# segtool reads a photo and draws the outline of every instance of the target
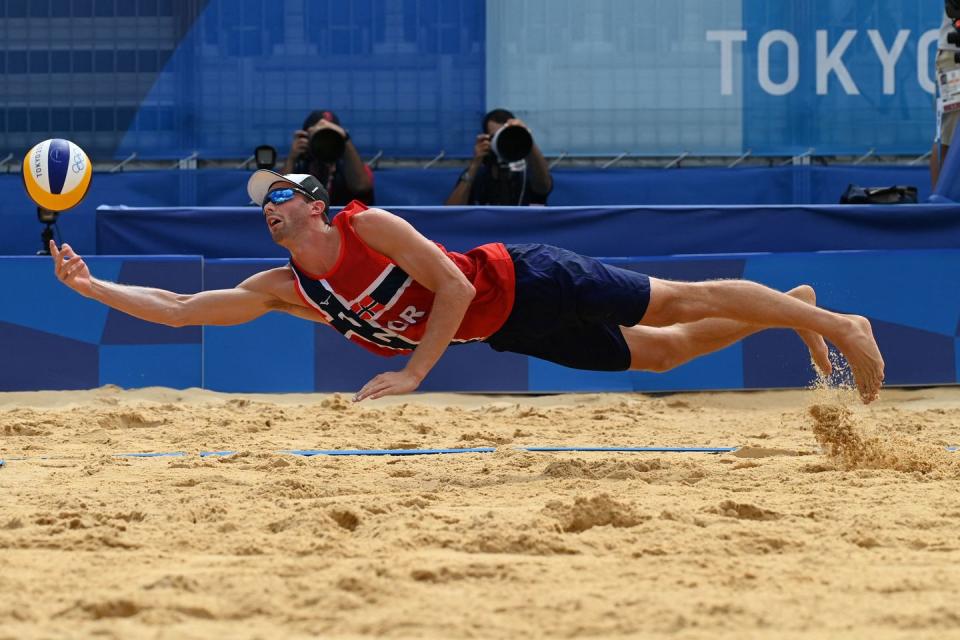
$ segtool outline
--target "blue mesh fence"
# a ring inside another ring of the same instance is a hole
[[[0,0],[0,154],[20,155],[39,140],[53,136],[70,137],[96,158],[123,158],[135,152],[142,158],[247,158],[258,144],[271,144],[285,156],[292,133],[312,109],[337,111],[363,156],[469,156],[481,115],[492,106],[509,107],[528,123],[547,154],[638,155],[709,154],[795,154],[814,148],[817,154],[924,152],[933,138],[933,63],[942,4],[912,0],[813,0],[797,3],[756,0],[595,0],[350,0]]]

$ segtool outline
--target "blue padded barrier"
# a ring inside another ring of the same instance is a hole
[[[464,251],[486,242],[524,243],[537,242],[552,244],[591,256],[665,256],[685,254],[960,248],[960,208],[956,205],[914,205],[728,206],[668,206],[569,208],[442,207],[394,209],[424,235],[452,250]],[[124,209],[101,207],[96,220],[98,252],[110,255],[145,255],[188,253],[213,258],[287,258],[286,251],[272,242],[257,208],[216,209]],[[224,229],[230,230],[229,241],[224,240]]]
[[[836,204],[849,182],[869,186],[908,184],[918,186],[922,202],[929,193],[929,173],[925,167],[804,166],[763,168],[617,169],[564,169],[554,171],[554,188],[548,209],[539,211],[540,223],[546,218],[552,227],[568,218],[554,216],[555,207],[570,206],[587,208],[619,206],[692,206],[689,212],[712,211],[713,205],[759,205]],[[201,240],[219,246],[227,229],[231,241],[241,241],[244,250],[230,255],[242,257],[264,257],[281,254],[263,251],[273,247],[260,223],[237,235],[232,227],[214,228],[216,220],[204,220],[204,207],[225,208],[245,206],[248,171],[207,169],[194,171],[138,171],[94,174],[89,194],[79,206],[59,216],[57,238],[68,241],[80,254],[158,253],[154,250],[137,249],[133,238],[121,247],[113,243],[96,246],[96,207],[101,206],[168,209],[189,208],[197,228],[180,227],[185,239],[195,243],[194,233],[214,234]],[[378,204],[392,210],[399,207],[421,208],[442,205],[453,186],[461,169],[387,169],[375,172]],[[0,255],[33,255],[40,246],[41,225],[16,173],[0,175]],[[450,210],[452,229],[458,229],[468,220],[470,234],[464,234],[464,246],[505,235],[518,220],[512,214],[482,219],[494,225],[492,234],[467,213]],[[430,220],[439,214],[435,212],[416,217],[427,237],[443,229]],[[599,251],[598,255],[634,255],[650,252],[636,245],[630,252]],[[186,253],[186,248],[170,240],[161,253]],[[598,228],[590,233],[616,235],[616,230]],[[696,219],[676,218],[677,225],[700,222]],[[735,251],[736,247],[720,245],[710,251]],[[630,238],[645,235],[632,228]],[[213,258],[222,252],[198,252]],[[853,245],[832,247],[846,249],[864,247]],[[247,223],[260,218],[247,214]],[[850,230],[840,238],[854,235]]]
[[[55,280],[47,257],[0,258],[0,276],[8,285],[6,302],[0,305],[0,349],[9,365],[0,371],[0,390],[79,389],[115,384],[126,387],[161,385],[179,388],[200,387],[229,392],[355,391],[378,373],[402,368],[407,358],[384,359],[364,351],[325,326],[274,312],[238,327],[172,328],[139,321],[75,294]],[[960,281],[942,274],[960,272],[960,250],[710,255],[607,259],[614,264],[669,279],[749,278],[783,291],[804,282],[815,286],[822,307],[869,316],[885,359],[887,385],[954,384],[960,379]],[[727,348],[665,373],[577,371],[517,354],[497,353],[482,343],[452,346],[419,388],[423,391],[525,392],[604,391],[666,391],[724,389],[803,388],[815,379],[804,345],[790,330],[763,331]],[[203,261],[199,258],[94,257],[89,260],[94,274],[108,279],[187,292],[198,290],[204,280],[207,287],[232,287],[256,271],[276,266],[277,260],[235,260]],[[58,367],[46,366],[54,358]]]
[[[5,283],[5,301],[0,304],[0,349],[5,363],[0,370],[0,390],[90,389],[109,383],[127,387],[166,386],[181,388],[202,386],[202,330],[198,327],[174,328],[142,321],[80,296],[57,281],[49,257],[0,257],[0,273]],[[187,293],[201,291],[203,282],[203,260],[197,256],[113,257],[94,257],[86,259],[93,273],[106,279],[136,285],[161,287]]]

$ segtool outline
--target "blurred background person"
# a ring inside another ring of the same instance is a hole
[[[960,18],[960,0],[945,0],[936,59],[936,75],[938,91],[937,108],[937,131],[931,155],[930,168],[932,187],[936,188],[940,170],[946,157],[960,113],[960,65],[955,57],[960,51],[960,32],[954,27],[954,21]]]
[[[495,108],[484,116],[480,133],[476,138],[473,157],[467,169],[462,172],[455,187],[446,200],[445,205],[546,205],[548,196],[553,186],[548,164],[525,123],[508,110]]]
[[[315,110],[306,117],[301,129],[294,131],[290,149],[283,166],[283,174],[312,174],[326,187],[332,206],[343,206],[355,199],[369,205],[374,205],[374,179],[372,170],[363,161],[353,143],[347,130],[343,128],[337,115],[330,110]]]

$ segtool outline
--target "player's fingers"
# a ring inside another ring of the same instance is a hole
[[[376,393],[389,384],[387,381],[382,378],[382,373],[368,382],[355,396],[355,401],[360,401],[372,396],[372,394]]]
[[[382,384],[372,385],[362,391],[359,395],[359,400],[376,397],[376,395],[389,385],[381,383]]]
[[[76,264],[70,264],[64,269],[62,279],[64,282],[68,282],[77,275],[78,271]]]
[[[65,269],[66,277],[68,278],[76,275],[84,269],[86,265],[82,259],[70,260],[70,262]]]
[[[390,395],[397,392],[395,385],[388,383],[377,386],[367,394],[367,398],[373,400],[388,395]]]
[[[367,399],[373,400],[389,395],[393,393],[389,388],[370,394]]]
[[[56,260],[59,258],[60,252],[56,245],[56,242],[52,239],[50,239],[48,244],[51,256]]]
[[[356,393],[354,397],[354,401],[358,402],[364,399],[369,393],[374,380],[371,380],[360,389]]]

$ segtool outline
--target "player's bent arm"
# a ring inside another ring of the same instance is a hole
[[[408,222],[386,211],[378,209],[370,209],[353,217],[355,230],[368,245],[394,260],[409,276],[436,294],[424,334],[405,369],[422,380],[437,362],[451,342],[459,327],[476,292],[474,287],[454,263],[431,241],[415,230]]]

